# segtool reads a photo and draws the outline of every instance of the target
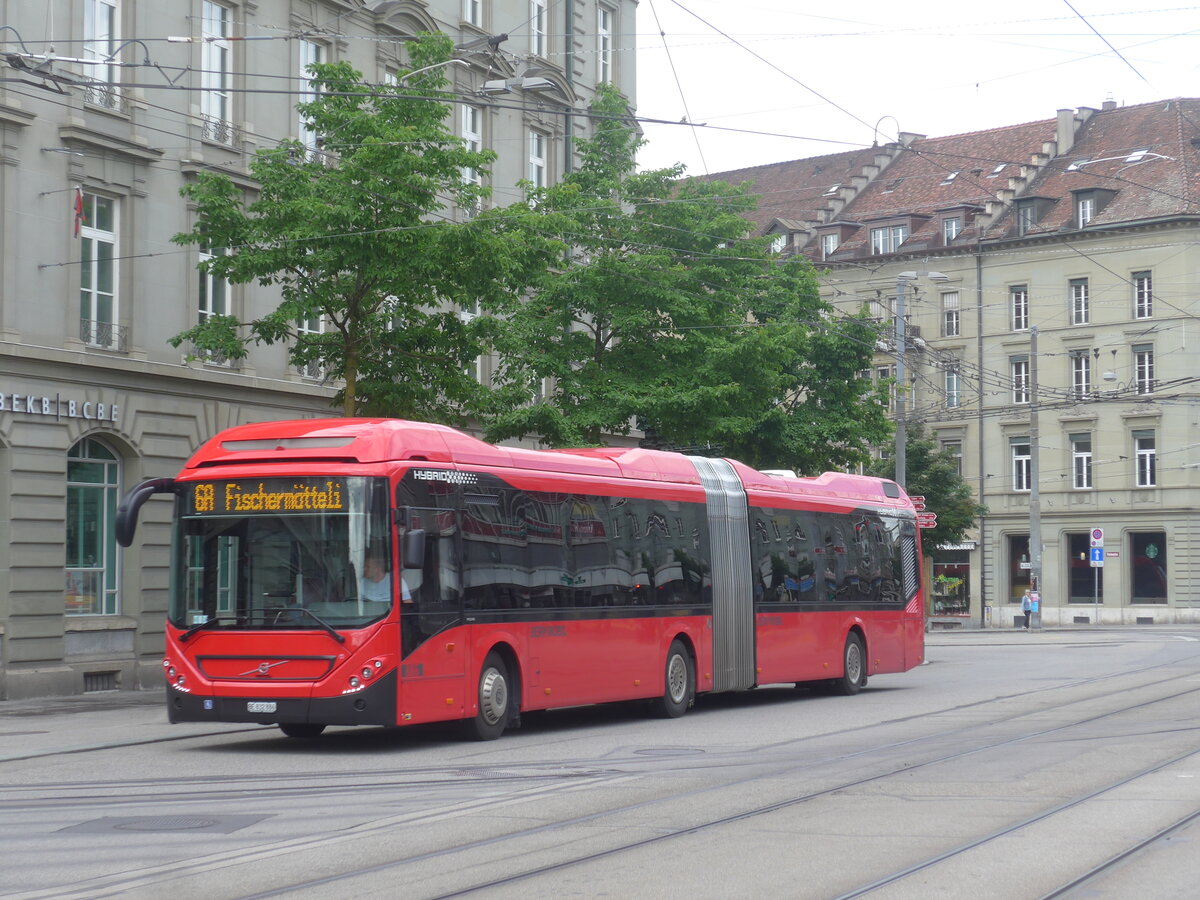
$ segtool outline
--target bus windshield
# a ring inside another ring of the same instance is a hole
[[[391,608],[393,579],[386,478],[305,476],[182,482],[174,538],[172,575],[168,620],[183,629],[342,628],[360,627],[384,617]]]

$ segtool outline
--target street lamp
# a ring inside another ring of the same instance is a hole
[[[905,304],[907,283],[914,281],[923,276],[934,282],[944,282],[949,280],[948,276],[940,272],[928,272],[904,271],[897,275],[895,318],[896,376],[897,388],[896,403],[895,452],[895,471],[894,480],[902,489],[906,488],[906,384],[905,377],[906,329],[906,311]]]

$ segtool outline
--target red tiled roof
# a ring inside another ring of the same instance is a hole
[[[1200,99],[1173,99],[1135,106],[1080,110],[1068,124],[1075,127],[1074,146],[1050,160],[1043,152],[1056,144],[1059,120],[1055,118],[956,135],[914,139],[907,146],[864,149],[713,174],[704,179],[752,183],[752,190],[761,197],[759,210],[750,216],[759,234],[779,219],[791,230],[840,222],[860,225],[846,236],[833,258],[856,258],[869,249],[870,226],[892,221],[910,225],[910,232],[899,253],[942,247],[940,213],[964,206],[964,227],[954,245],[1011,236],[1015,227],[1013,201],[1042,196],[1042,216],[1029,234],[1075,229],[1073,191],[1095,189],[1100,202],[1089,228],[1200,212]],[[842,208],[831,207],[830,187],[855,184],[860,188]],[[995,217],[980,236],[973,225],[971,206],[982,212],[990,206]],[[1084,158],[1090,162],[1071,170],[1071,163]],[[886,162],[881,172],[875,168],[881,156]],[[1130,158],[1133,151],[1146,151],[1140,158]]]
[[[1197,148],[1193,141],[1200,142],[1200,99],[1174,99],[1133,106],[1098,111],[1080,128],[1073,148],[1051,163],[1033,179],[1024,194],[1054,199],[1052,206],[1027,233],[1044,233],[1075,229],[1074,191],[1093,189],[1116,192],[1088,224],[1093,227],[1180,215],[1200,213]],[[1013,231],[1015,214],[1010,210],[991,226],[987,237],[1001,237]],[[1147,151],[1139,160],[1130,156],[1136,151]]]
[[[874,162],[879,148],[867,148],[822,156],[757,166],[696,177],[705,181],[725,181],[737,186],[749,181],[752,193],[759,197],[758,209],[749,216],[755,226],[755,233],[762,233],[777,219],[794,222],[808,222],[821,221],[830,198],[825,193],[835,186],[846,184]]]

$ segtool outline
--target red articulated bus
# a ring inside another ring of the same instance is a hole
[[[891,481],[832,473],[811,479],[757,471],[734,461],[627,447],[540,451],[492,446],[449,427],[398,420],[335,419],[273,422],[230,428],[201,447],[177,478],[149,480],[128,493],[118,510],[117,540],[129,546],[141,506],[156,492],[176,497],[165,666],[170,721],[274,723],[290,736],[317,736],[327,725],[396,725],[462,719],[478,739],[496,738],[525,711],[646,698],[668,717],[683,715],[697,695],[786,682],[826,682],[846,694],[856,693],[872,674],[902,672],[923,662],[924,628],[914,508],[901,489]]]

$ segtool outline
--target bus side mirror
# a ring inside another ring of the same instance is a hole
[[[413,529],[406,532],[403,537],[401,549],[404,569],[411,570],[419,570],[423,568],[424,562],[426,533],[424,529]]]
[[[122,499],[117,508],[115,524],[115,538],[122,547],[129,547],[133,540],[140,508],[154,493],[175,493],[175,480],[171,478],[158,478],[145,481],[129,491]]]

